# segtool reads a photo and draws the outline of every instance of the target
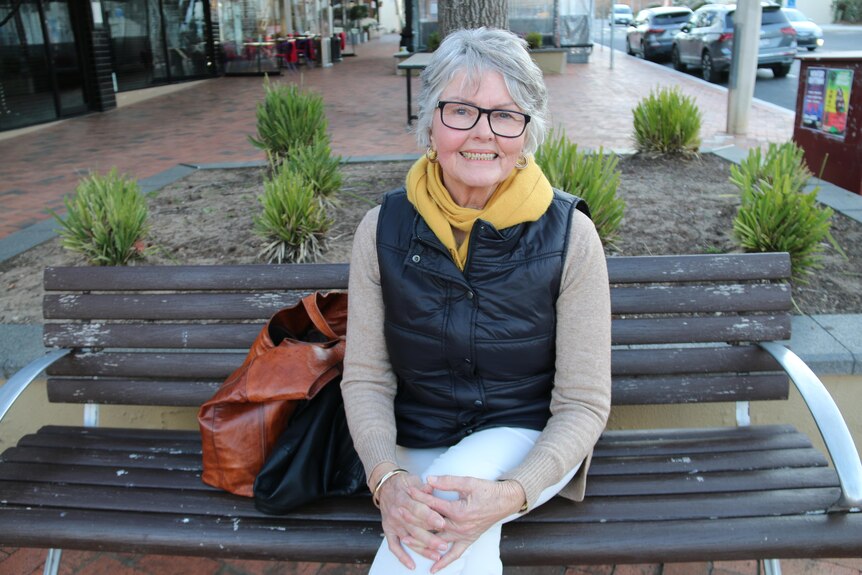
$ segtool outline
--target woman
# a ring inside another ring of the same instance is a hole
[[[581,500],[591,451],[606,423],[610,401],[610,316],[607,274],[602,246],[581,200],[554,190],[530,156],[545,137],[547,95],[541,72],[531,60],[524,41],[507,31],[480,28],[447,35],[424,72],[417,132],[426,153],[409,171],[405,189],[388,193],[381,207],[370,210],[356,231],[351,262],[347,348],[342,389],[350,430],[381,514],[385,538],[371,568],[372,574],[415,573],[502,573],[499,551],[501,525],[559,494]]]

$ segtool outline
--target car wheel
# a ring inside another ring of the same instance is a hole
[[[789,72],[791,68],[791,64],[775,64],[771,66],[773,74],[775,78],[784,78]]]
[[[705,81],[712,83],[718,83],[720,80],[720,74],[715,71],[712,58],[709,52],[705,51],[702,56],[701,63],[702,76]]]
[[[680,71],[685,71],[687,67],[681,60],[678,48],[675,44],[672,48],[671,58],[674,69]]]
[[[641,54],[644,60],[650,60],[652,59],[649,54],[648,56],[647,50],[644,44],[642,42],[640,46],[641,52]]]
[[[811,52],[812,52],[816,50],[816,46],[810,46],[806,49]]]
[[[630,41],[627,37],[626,42],[626,53],[629,55],[634,56],[635,54],[631,46]]]

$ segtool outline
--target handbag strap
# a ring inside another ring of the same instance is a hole
[[[302,299],[303,306],[304,306],[308,315],[312,322],[319,331],[329,339],[337,339],[340,337],[333,331],[318,305],[318,297],[322,297],[319,293],[315,293]]]

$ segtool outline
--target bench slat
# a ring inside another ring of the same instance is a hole
[[[223,379],[206,381],[122,379],[100,377],[96,379],[68,378],[51,377],[46,381],[49,401],[59,403],[96,403],[106,405],[135,405],[146,406],[156,405],[168,407],[198,407],[213,396],[223,382]]]
[[[113,267],[46,267],[44,274],[45,291],[154,290],[224,290],[239,289],[254,290],[287,289],[347,289],[348,264],[293,264],[284,265],[161,266]],[[683,255],[653,256],[610,256],[607,261],[610,282],[618,283],[721,281],[772,279],[784,279],[790,277],[790,261],[787,254],[761,254]]]
[[[134,353],[109,351],[105,352],[94,352],[64,357],[51,366],[47,373],[52,376],[82,377],[90,376],[177,380],[182,379],[206,379],[223,380],[240,365],[246,356],[246,352],[146,352]],[[753,346],[692,347],[670,347],[639,349],[614,349],[612,355],[612,374],[617,375],[703,373],[773,371],[780,369],[777,363],[766,353]]]
[[[730,401],[786,399],[788,394],[788,381],[786,375],[779,374],[725,375],[679,375],[631,377],[615,376],[612,382],[615,405],[644,405],[701,402],[726,402]],[[111,376],[99,375],[92,379],[80,377],[49,377],[47,383],[49,401],[61,403],[96,403],[108,405],[158,405],[172,407],[198,407],[212,397],[223,380],[195,380],[116,378]]]
[[[47,294],[42,302],[44,319],[127,320],[265,320],[281,308],[295,304],[302,294],[271,291],[267,292],[243,293],[90,294]],[[657,313],[775,312],[790,310],[791,292],[787,286],[772,284],[738,285],[722,286],[652,286],[647,289],[640,287],[617,287],[611,289],[611,307],[614,314]]]
[[[611,283],[687,282],[705,281],[734,281],[767,279],[778,280],[789,278],[791,273],[790,260],[788,254],[764,253],[758,254],[685,255],[618,257],[607,257],[609,279]]]
[[[111,290],[122,291],[157,290],[326,290],[347,288],[348,264],[291,264],[287,265],[261,264],[257,265],[100,267],[47,267],[44,272],[44,286],[46,291],[98,291]]]
[[[630,496],[694,493],[713,493],[806,488],[811,487],[836,487],[838,483],[834,472],[827,467],[794,469],[792,474],[783,469],[712,472],[703,471],[682,473],[638,474],[607,476],[591,474],[587,489],[587,497]],[[139,468],[124,466],[63,465],[7,461],[0,468],[0,481],[43,483],[58,483],[78,485],[163,489],[213,492],[218,490],[202,482],[200,472],[154,468]]]
[[[710,493],[693,493],[662,495],[641,495],[634,497],[591,497],[575,506],[542,508],[532,520],[536,522],[592,523],[596,522],[725,518],[801,514],[821,512],[837,500],[840,494],[839,487],[807,488]],[[178,509],[195,516],[265,517],[255,509],[252,500],[221,492],[165,490],[140,487],[121,487],[5,481],[1,483],[5,505],[70,508],[152,513],[173,513]],[[378,516],[368,500],[360,503],[367,512],[369,522]]]
[[[154,324],[71,323],[63,324],[44,324],[43,341],[46,347],[57,347],[171,349],[248,349],[257,335],[264,326],[265,322],[235,324],[190,324],[186,323]]]
[[[791,289],[784,284],[759,284],[745,285],[738,285],[677,286],[621,287],[611,288],[611,311],[615,314],[705,313],[764,312],[788,311],[791,307]]]
[[[0,539],[8,546],[31,547],[45,546],[47,541],[58,548],[99,550],[106,549],[132,553],[187,554],[190,548],[207,557],[353,563],[371,560],[380,543],[379,523],[310,521],[296,522],[277,518],[249,519],[234,523],[224,518],[188,517],[182,514],[131,515],[122,513],[75,510],[0,508]],[[578,526],[578,537],[572,537],[571,526],[563,524],[537,524],[526,520],[533,514],[504,526],[501,548],[501,559],[508,565],[566,565],[576,556],[579,564],[663,562],[672,557],[678,561],[749,559],[767,557],[843,557],[862,540],[862,514],[822,515],[691,521],[646,521],[635,524],[615,523]]]
[[[49,323],[44,326],[43,342],[47,347],[201,349],[247,349],[265,323],[196,324],[184,323],[156,324],[105,323]],[[790,337],[790,314],[766,316],[698,317],[681,318],[614,319],[612,328],[613,344],[622,345],[675,343],[736,342],[763,340],[782,340]]]
[[[215,293],[201,294],[129,294],[125,295],[103,294],[94,295],[86,294],[46,295],[43,301],[43,315],[45,319],[130,320],[265,320],[281,308],[290,306],[299,301],[301,294],[277,292],[263,292],[242,294]]]

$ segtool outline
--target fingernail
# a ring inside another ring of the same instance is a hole
[[[426,477],[426,482],[430,482],[438,480],[436,476],[430,476],[430,475]]]
[[[448,550],[448,544],[441,544],[438,546],[438,550],[439,550],[442,552],[444,552]]]

